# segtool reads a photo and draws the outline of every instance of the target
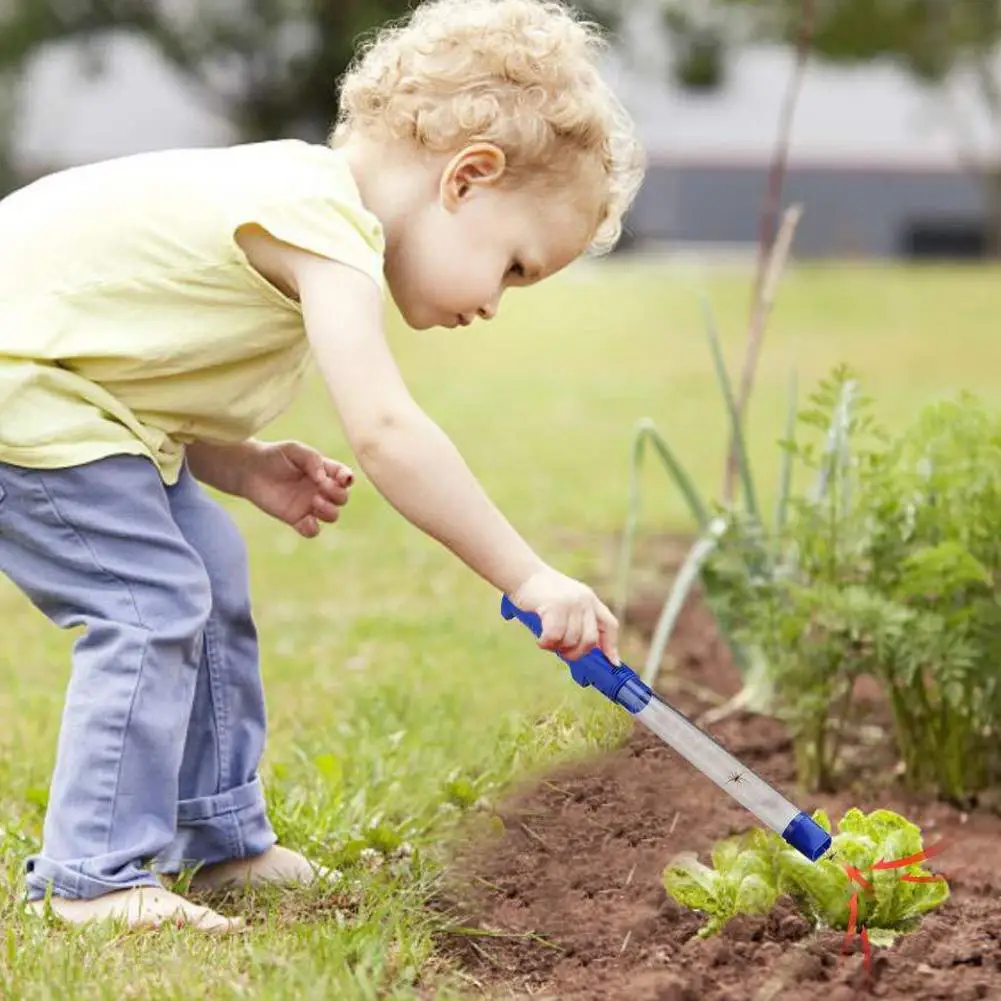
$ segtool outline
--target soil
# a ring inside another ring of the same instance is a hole
[[[561,767],[499,805],[491,822],[500,833],[471,836],[453,863],[444,905],[462,924],[481,933],[448,936],[442,944],[472,985],[493,997],[606,1001],[835,1001],[864,996],[909,1000],[1001,998],[1001,817],[984,809],[966,813],[941,803],[919,800],[901,792],[889,759],[865,770],[869,784],[826,796],[799,794],[795,788],[791,743],[782,725],[771,718],[740,714],[707,728],[734,754],[808,810],[823,806],[836,820],[847,807],[895,809],[922,826],[928,843],[947,836],[952,847],[929,865],[947,876],[953,895],[925,919],[919,930],[875,952],[870,975],[863,970],[861,950],[842,956],[842,933],[816,933],[785,903],[767,917],[734,919],[718,937],[698,939],[702,918],[676,905],[663,889],[660,875],[673,854],[695,850],[704,862],[714,841],[753,826],[755,819],[639,725],[624,746],[599,758]],[[694,598],[683,613],[670,650],[673,666],[662,692],[681,710],[696,716],[711,705],[696,693],[734,694],[739,678],[705,608]],[[625,618],[635,646],[652,632],[665,584],[654,597],[633,602]],[[655,550],[664,575],[678,565],[678,545],[664,539]],[[878,710],[879,693],[868,692]]]

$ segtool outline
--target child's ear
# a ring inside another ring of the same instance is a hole
[[[479,187],[494,185],[500,180],[507,168],[505,155],[501,149],[492,143],[476,143],[465,148],[448,163],[442,176],[440,192],[443,204],[449,209],[453,209],[474,190]]]

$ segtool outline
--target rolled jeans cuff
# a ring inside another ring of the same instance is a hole
[[[256,776],[250,783],[219,794],[179,802],[177,814],[177,834],[169,849],[159,856],[154,865],[157,872],[172,874],[188,868],[260,855],[278,841],[267,817],[262,785]]]

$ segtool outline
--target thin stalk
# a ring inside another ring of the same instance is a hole
[[[779,488],[774,525],[773,555],[777,558],[788,515],[788,509],[791,491],[794,456],[790,448],[783,451],[781,462]],[[795,368],[790,375],[787,412],[784,439],[791,446],[795,440],[798,411],[798,375]]]
[[[890,701],[897,746],[906,769],[906,783],[911,786],[920,779],[919,771],[923,771],[920,764],[920,758],[916,751],[912,738],[914,732],[914,722],[907,708],[906,698],[892,678],[885,678],[885,685]]]
[[[702,499],[693,481],[650,419],[645,419],[638,424],[634,437],[630,463],[630,477],[628,511],[620,552],[615,599],[615,613],[620,622],[624,618],[632,556],[639,517],[640,499],[640,478],[645,450],[647,443],[652,445],[686,502],[701,531],[705,530],[711,519],[708,507]]]
[[[943,703],[938,760],[942,771],[942,784],[944,789],[954,802],[962,802],[968,795],[970,791],[982,788],[982,776],[977,775],[979,755],[965,753],[967,742],[965,738],[968,728],[962,714],[956,713]]]
[[[741,426],[741,418],[727,372],[720,339],[711,307],[707,299],[703,296],[702,304],[713,361],[726,408],[729,421],[731,434],[742,486],[746,511],[754,519],[760,521],[755,488],[746,445]],[[728,503],[730,499],[724,498],[724,504]]]
[[[642,680],[651,687],[656,684],[662,659],[679,616],[691,591],[697,583],[704,563],[717,548],[719,536],[725,526],[711,528],[709,534],[700,538],[690,550],[676,578],[656,624],[643,673]]]
[[[787,169],[794,115],[806,74],[815,22],[816,0],[803,0],[802,15],[796,46],[796,63],[787,88],[780,115],[777,137],[770,168],[760,226],[757,270],[747,342],[738,395],[738,414],[742,424],[751,394],[765,328],[776,286],[788,253],[788,246],[783,250],[781,258],[776,254],[772,239],[780,209],[783,184]],[[724,503],[731,502],[737,471],[737,454],[732,440],[724,475],[723,494]],[[789,227],[789,244],[798,219],[797,214]],[[774,278],[774,284],[768,283],[769,274]]]
[[[837,771],[837,766],[840,760],[846,725],[849,721],[850,711],[852,707],[854,683],[855,678],[852,673],[843,682],[840,696],[835,695],[833,701],[840,703],[833,714],[833,722],[836,726],[833,744],[830,750],[830,767],[833,773]]]
[[[640,498],[639,473],[642,461],[645,438],[643,431],[645,425],[641,424],[635,432],[630,455],[629,492],[626,523],[620,550],[619,564],[615,598],[615,615],[621,622],[624,618],[632,556],[639,514]]]

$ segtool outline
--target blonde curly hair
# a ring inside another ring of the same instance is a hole
[[[561,0],[425,0],[406,21],[388,25],[363,42],[341,84],[339,117],[330,138],[333,146],[355,130],[380,138],[412,142],[434,153],[450,153],[478,140],[494,143],[503,151],[513,180],[545,176],[548,181],[580,186],[583,178],[598,176],[600,205],[589,251],[600,254],[612,249],[622,233],[622,220],[642,183],[645,161],[632,121],[598,71],[598,60],[608,45],[598,26],[585,21]]]

